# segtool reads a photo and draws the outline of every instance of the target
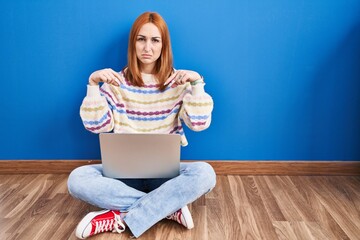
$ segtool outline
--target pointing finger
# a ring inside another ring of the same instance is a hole
[[[118,73],[113,70],[112,69],[112,73],[117,80],[121,83],[124,84],[123,80],[122,79],[122,78],[119,73]]]
[[[173,74],[165,81],[164,85],[166,85],[170,83],[171,81],[175,80],[175,78],[177,74],[177,72]]]

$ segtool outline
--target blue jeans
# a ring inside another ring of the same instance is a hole
[[[68,190],[71,195],[88,203],[104,209],[117,210],[128,213],[124,218],[124,220],[134,236],[138,237],[159,221],[186,205],[194,201],[201,196],[209,192],[215,187],[216,181],[216,176],[212,166],[205,162],[195,162],[191,163],[180,163],[180,175],[176,177],[166,181],[162,179],[145,179],[123,180],[104,177],[102,173],[102,164],[80,166],[72,171],[68,180]]]

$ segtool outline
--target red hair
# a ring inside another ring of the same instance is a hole
[[[159,83],[159,89],[164,91],[165,87],[163,84],[172,73],[173,71],[173,58],[171,46],[170,37],[169,31],[166,23],[162,17],[158,13],[154,12],[145,12],[138,17],[135,21],[131,29],[129,37],[128,50],[128,65],[124,68],[125,78],[129,81],[136,86],[144,86],[144,83],[141,77],[140,63],[136,55],[136,49],[135,47],[137,36],[142,26],[147,23],[151,23],[155,25],[158,29],[161,35],[162,46],[161,55],[157,60],[152,74],[156,77]]]

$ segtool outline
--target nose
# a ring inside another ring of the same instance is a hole
[[[143,49],[147,52],[150,52],[152,46],[151,41],[146,41],[145,46],[144,45],[145,49]]]

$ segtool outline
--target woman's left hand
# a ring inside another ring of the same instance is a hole
[[[184,84],[187,82],[192,82],[197,80],[201,78],[201,77],[197,72],[188,70],[178,70],[167,79],[164,84],[165,85],[169,84],[169,86],[174,87]]]

